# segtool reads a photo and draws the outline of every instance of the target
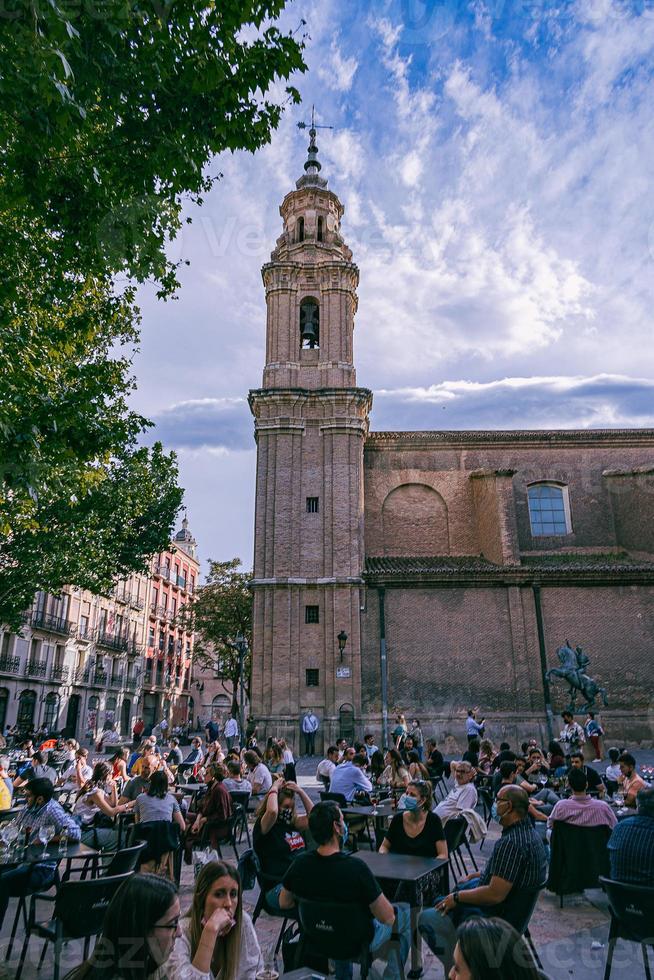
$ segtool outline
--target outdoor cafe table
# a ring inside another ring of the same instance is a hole
[[[421,892],[419,885],[422,879],[438,870],[440,880],[438,891],[444,895],[449,893],[448,859],[418,857],[392,853],[384,854],[377,852],[358,851],[352,856],[366,864],[376,878],[399,884],[405,883],[413,886],[410,904],[411,914],[411,970],[408,976],[413,979],[422,976],[421,940],[417,928],[418,917],[422,906]]]
[[[102,854],[100,850],[90,847],[80,842],[74,842],[68,841],[65,851],[61,852],[58,843],[49,844],[46,850],[46,857],[43,857],[43,846],[39,843],[30,845],[22,852],[20,857],[9,858],[7,852],[3,852],[0,856],[0,868],[13,867],[23,864],[35,864],[43,862],[58,863],[65,860],[67,865],[62,881],[66,880],[70,874],[70,870],[73,859],[86,859],[92,861],[92,877],[96,877],[97,865],[97,858]]]

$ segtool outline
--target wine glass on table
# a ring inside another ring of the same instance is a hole
[[[52,838],[55,836],[56,829],[53,824],[45,823],[40,826],[38,830],[38,838],[43,845],[43,851],[41,857],[46,859],[47,855],[47,846]]]
[[[372,813],[373,816],[376,816],[378,812],[377,810],[377,806],[379,802],[379,798],[378,793],[374,792],[371,796],[371,803],[373,808]]]

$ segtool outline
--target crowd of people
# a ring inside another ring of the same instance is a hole
[[[380,748],[371,732],[350,744],[343,738],[328,746],[315,775],[329,798],[317,802],[297,783],[294,753],[282,738],[240,748],[238,734],[204,739],[198,734],[183,749],[177,737],[141,736],[131,748],[112,745],[107,759],[94,760],[73,740],[56,739],[48,748],[27,739],[20,766],[10,775],[10,759],[0,754],[0,782],[9,797],[25,797],[14,823],[34,836],[42,825],[50,824],[55,842],[61,835],[110,852],[117,848],[117,817],[129,813],[138,828],[169,824],[189,864],[197,847],[220,848],[235,810],[235,799],[256,797],[251,845],[267,913],[294,919],[301,901],[352,902],[369,910],[371,954],[387,959],[385,980],[398,978],[397,956],[404,963],[411,945],[409,905],[386,893],[364,863],[349,858],[365,823],[349,813],[353,802],[374,803],[386,796],[396,804],[376,844],[380,852],[448,860],[448,821],[465,819],[471,841],[485,836],[489,818],[502,828],[481,872],[460,880],[447,895],[427,892],[417,928],[450,977],[543,978],[521,934],[521,912],[547,881],[549,834],[558,822],[608,829],[611,878],[654,888],[654,789],[641,778],[632,754],[611,747],[605,773],[586,763],[574,719],[564,718],[561,737],[543,748],[532,738],[514,749],[505,741],[495,748],[473,708],[466,721],[466,750],[446,759],[434,739],[424,739],[419,721],[398,716],[389,745]],[[121,972],[121,949],[138,941],[143,963],[142,977],[157,980],[254,980],[264,963],[255,925],[243,907],[243,890],[238,868],[220,859],[205,862],[196,877],[193,898],[183,917],[169,852],[152,857],[146,848],[140,870],[114,896],[93,956],[72,972],[71,980],[98,975],[109,980],[131,980],[132,974]],[[0,869],[0,927],[11,897],[24,896],[56,885],[57,861],[48,860]],[[350,961],[335,961],[337,980],[352,977]],[[618,821],[612,801],[617,795],[632,817]],[[189,781],[194,792],[188,795],[178,792]]]

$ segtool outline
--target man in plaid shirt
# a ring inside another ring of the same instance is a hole
[[[45,824],[51,824],[55,829],[54,841],[58,840],[61,831],[65,828],[71,842],[79,842],[81,835],[80,827],[68,813],[53,799],[54,787],[48,779],[38,778],[29,782],[25,788],[26,806],[14,821],[21,832],[20,841],[24,839],[26,829],[30,830],[30,843],[38,840],[38,828]],[[0,868],[0,930],[11,897],[27,896],[37,891],[46,890],[53,884],[56,874],[57,862],[45,861],[36,863],[24,864],[4,870]]]

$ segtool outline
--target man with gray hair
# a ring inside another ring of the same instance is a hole
[[[636,798],[637,814],[620,821],[614,829],[608,842],[612,879],[630,884],[654,887],[654,786],[648,785],[638,791]]]
[[[523,789],[514,785],[504,785],[496,796],[497,817],[502,827],[502,835],[495,845],[485,868],[480,875],[475,874],[459,882],[453,892],[437,901],[435,908],[423,910],[418,921],[418,928],[430,948],[441,961],[447,977],[452,966],[454,948],[456,944],[456,929],[461,922],[473,915],[504,918],[510,898],[511,908],[519,907],[528,901],[529,894],[545,884],[547,876],[547,858],[544,844],[533,828],[528,815],[529,797]]]
[[[476,808],[478,800],[477,790],[474,785],[475,771],[471,764],[466,761],[451,762],[451,771],[454,778],[455,784],[444,800],[435,807],[435,811],[443,824],[449,819],[459,816],[463,810]]]

